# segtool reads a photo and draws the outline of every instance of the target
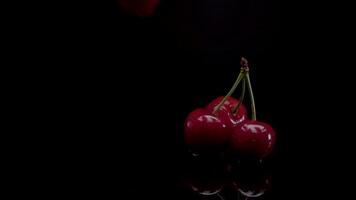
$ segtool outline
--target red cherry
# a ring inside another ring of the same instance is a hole
[[[142,16],[148,16],[152,15],[155,9],[158,5],[160,1],[161,0],[117,0],[120,6],[130,12],[135,15]]]
[[[232,151],[242,156],[252,157],[262,159],[270,154],[274,146],[276,138],[275,132],[271,126],[265,123],[253,120],[246,120],[241,124],[235,127],[231,137],[230,143],[230,147]]]
[[[226,144],[231,134],[231,129],[229,129],[227,125],[222,120],[217,117],[210,114],[210,112],[204,109],[196,109],[189,114],[186,120],[184,128],[185,143],[191,147],[195,149],[202,149],[214,147],[219,147]]]
[[[240,123],[246,119],[247,119],[247,111],[244,105],[241,105],[238,111],[234,114],[232,112],[233,108],[238,105],[239,102],[240,101],[232,97],[228,97],[219,111],[218,111],[214,114],[229,125],[233,127]],[[206,109],[212,113],[217,105],[222,101],[224,97],[220,96],[207,105]]]

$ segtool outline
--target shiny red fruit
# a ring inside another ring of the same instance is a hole
[[[155,9],[158,5],[160,2],[160,0],[117,0],[120,6],[129,12],[135,15],[140,16],[148,16],[152,15]]]
[[[273,149],[275,143],[276,137],[275,132],[271,126],[265,123],[257,121],[251,120],[246,120],[241,124],[235,127],[232,134],[230,141],[230,147],[233,152],[243,156],[252,157],[261,159],[269,155]]]
[[[234,115],[232,112],[233,109],[239,102],[240,101],[232,97],[229,97],[224,103],[220,110],[215,113],[215,115],[229,125],[233,127],[239,124],[246,119],[247,119],[247,111],[244,105],[242,104],[239,109]],[[206,109],[212,113],[216,106],[222,101],[224,97],[220,96],[207,105]]]
[[[196,109],[189,114],[186,120],[184,128],[184,135],[185,143],[191,147],[195,149],[203,149],[210,148],[219,147],[227,143],[228,140],[231,135],[231,129],[221,120],[218,117],[214,116],[208,111],[204,109]]]

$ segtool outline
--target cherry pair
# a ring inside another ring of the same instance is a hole
[[[260,159],[264,158],[270,154],[273,148],[275,141],[275,132],[269,124],[257,121],[256,116],[256,112],[254,98],[249,73],[249,67],[246,59],[242,58],[241,63],[241,70],[237,79],[228,93],[225,97],[219,97],[215,99],[204,108],[200,108],[196,109],[189,114],[185,122],[185,127],[184,131],[185,141],[191,148],[196,150],[217,149],[221,149],[227,145],[230,151],[244,157],[250,157]],[[242,103],[244,98],[246,83],[247,83],[250,98],[252,113],[252,120],[248,119],[247,115],[247,111],[245,107]],[[231,97],[231,96],[241,81],[242,81],[242,93],[239,100]]]

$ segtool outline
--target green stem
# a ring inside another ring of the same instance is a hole
[[[232,113],[234,114],[238,111],[241,106],[244,99],[246,86],[246,73],[244,73],[243,76],[244,76],[243,78],[242,87],[242,91],[240,96],[240,100],[238,104],[232,109]]]
[[[236,80],[234,84],[228,93],[223,99],[215,108],[212,114],[215,114],[219,109],[220,111],[220,109],[225,102],[232,94],[236,89],[239,84],[243,78],[243,76],[245,72],[245,70],[243,69],[241,69],[237,79]]]
[[[249,72],[247,72],[246,75],[246,77],[248,85],[249,94],[251,103],[252,115],[252,120],[256,120],[257,119],[256,114],[256,109],[255,104],[254,97],[252,89],[251,80],[250,82]]]

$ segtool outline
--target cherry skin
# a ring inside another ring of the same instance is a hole
[[[199,108],[191,112],[188,116],[185,122],[184,129],[184,135],[185,143],[189,146],[195,149],[207,149],[216,147],[220,147],[227,143],[228,140],[231,135],[231,131],[225,123],[217,117],[212,115],[208,110]]]
[[[158,5],[160,2],[160,0],[117,0],[120,6],[129,12],[135,15],[144,17],[152,15],[155,9]]]
[[[271,126],[265,123],[254,120],[245,120],[243,123],[235,127],[232,134],[230,141],[230,147],[233,152],[238,154],[242,156],[253,157],[253,158],[262,159],[266,157],[270,154],[273,149],[275,143],[276,137],[275,132]]]
[[[234,115],[232,112],[233,108],[238,105],[239,102],[240,101],[232,97],[228,97],[228,98],[221,107],[220,110],[215,113],[215,115],[229,125],[233,127],[239,124],[246,119],[247,119],[247,111],[244,105],[242,104],[239,109]],[[222,101],[224,97],[220,96],[214,100],[206,106],[206,109],[212,113],[217,105]]]

